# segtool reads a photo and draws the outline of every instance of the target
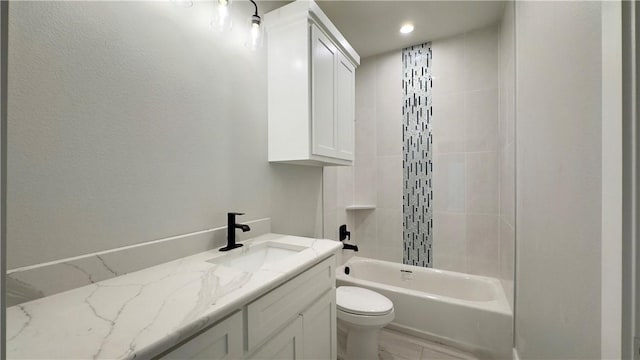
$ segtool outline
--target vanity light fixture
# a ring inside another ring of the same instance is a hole
[[[257,3],[253,0],[249,0],[255,6],[255,11],[253,15],[249,19],[249,31],[246,42],[245,41],[245,46],[251,50],[256,50],[261,47],[263,38],[263,29],[261,17],[258,14],[258,8]]]
[[[230,8],[232,0],[217,0],[217,8],[215,12],[211,21],[211,26],[217,31],[223,32],[231,29],[232,23],[230,16]]]
[[[400,29],[400,33],[404,34],[408,34],[412,32],[414,29],[414,28],[413,24],[409,23],[407,23],[403,25],[402,26]]]

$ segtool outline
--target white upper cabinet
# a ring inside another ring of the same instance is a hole
[[[266,14],[265,18],[268,34],[268,83],[269,161],[311,165],[351,165],[354,156],[355,88],[355,69],[360,60],[359,56],[316,4],[312,1],[299,0]]]

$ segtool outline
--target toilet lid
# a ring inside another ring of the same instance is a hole
[[[341,286],[336,289],[336,304],[338,309],[350,313],[360,315],[384,315],[393,310],[393,303],[386,297],[376,292],[363,288],[351,286]]]

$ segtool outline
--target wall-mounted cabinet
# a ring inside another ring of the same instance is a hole
[[[359,56],[316,4],[312,1],[298,0],[265,15],[268,34],[268,95],[269,161],[321,166],[326,165],[351,165],[354,155],[355,89],[355,70],[360,60]]]

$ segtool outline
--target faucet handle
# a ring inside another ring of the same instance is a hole
[[[350,240],[350,231],[347,231],[347,225],[345,224],[346,225],[341,225],[339,228],[339,239],[340,241],[344,241],[346,239]]]
[[[245,213],[235,212],[229,212],[226,214],[231,215],[245,215]]]

